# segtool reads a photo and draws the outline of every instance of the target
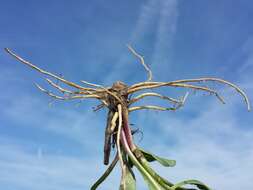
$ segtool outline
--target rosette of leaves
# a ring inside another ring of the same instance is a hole
[[[185,79],[166,82],[156,82],[152,81],[152,73],[150,69],[145,63],[143,57],[136,52],[131,46],[128,46],[129,50],[138,58],[148,74],[148,80],[129,86],[124,83],[119,81],[114,83],[111,87],[106,87],[85,81],[81,81],[85,86],[77,84],[40,68],[22,58],[6,47],[5,51],[11,55],[19,61],[24,64],[48,77],[46,80],[48,84],[58,91],[58,94],[47,90],[36,84],[40,90],[56,100],[70,100],[94,98],[102,102],[94,110],[96,111],[104,107],[108,108],[107,123],[105,131],[104,152],[104,164],[109,166],[103,175],[92,185],[91,190],[95,190],[109,175],[119,160],[121,172],[120,190],[136,190],[136,182],[133,171],[134,166],[141,173],[150,190],[192,190],[196,189],[205,190],[211,190],[208,186],[197,180],[187,180],[177,183],[173,183],[164,178],[151,168],[150,163],[155,161],[161,164],[165,167],[175,167],[176,161],[160,157],[140,148],[134,143],[128,117],[130,113],[139,110],[147,109],[163,111],[174,111],[182,107],[189,93],[180,98],[174,98],[150,91],[142,93],[133,97],[136,92],[140,92],[144,90],[156,89],[162,87],[177,87],[207,92],[214,96],[223,103],[226,103],[221,95],[215,89],[207,87],[209,82],[214,82],[228,86],[236,90],[243,98],[246,103],[248,110],[250,110],[250,103],[244,91],[234,84],[223,79],[206,77],[194,79]],[[171,105],[168,107],[163,107],[155,105],[132,106],[137,102],[146,97],[156,97],[166,101]],[[112,145],[117,147],[117,154],[110,164],[110,153]],[[63,83],[72,89],[62,87],[59,83]],[[193,188],[187,186],[192,184]],[[52,79],[56,79],[55,83]]]

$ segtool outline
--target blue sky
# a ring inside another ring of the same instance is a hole
[[[145,56],[145,61],[153,71],[155,81],[166,81],[184,78],[194,78],[210,76],[226,79],[241,86],[252,101],[253,95],[252,73],[253,69],[253,3],[249,0],[236,1],[224,0],[214,0],[210,1],[196,0],[189,1],[177,0],[104,1],[100,0],[86,1],[48,1],[10,0],[1,2],[0,11],[0,91],[0,188],[7,190],[79,190],[88,189],[106,168],[102,165],[103,153],[103,137],[105,124],[106,110],[94,113],[91,108],[99,103],[94,100],[65,102],[53,101],[34,87],[34,82],[49,88],[41,75],[19,63],[3,51],[3,47],[9,47],[24,58],[41,67],[56,74],[62,74],[65,78],[76,82],[84,80],[108,86],[118,79],[130,85],[146,79],[146,74],[141,66],[126,48],[126,44],[130,44],[140,53]],[[174,112],[166,112],[142,111],[131,114],[131,122],[143,131],[143,139],[137,134],[135,138],[137,144],[159,155],[176,159],[177,163],[175,168],[163,168],[156,164],[152,165],[171,181],[176,182],[184,179],[193,178],[201,180],[217,190],[252,189],[253,170],[253,144],[252,113],[247,111],[241,97],[232,90],[224,86],[209,84],[221,92],[228,104],[222,105],[213,97],[200,92],[191,92],[184,108]],[[119,167],[99,189],[117,189],[119,182]],[[164,89],[165,94],[178,97],[184,94],[186,90]],[[141,177],[137,175],[137,189],[147,189]],[[146,102],[153,102],[151,98]]]

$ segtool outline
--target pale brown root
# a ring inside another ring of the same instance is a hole
[[[129,113],[130,112],[138,110],[148,109],[151,110],[166,111],[174,111],[180,107],[171,107],[167,108],[158,106],[148,105],[144,105],[146,106],[137,106],[128,108]]]
[[[199,82],[208,82],[212,81],[227,85],[231,87],[237,91],[243,98],[247,106],[247,109],[250,110],[251,108],[249,100],[245,92],[236,85],[228,81],[222,79],[216,78],[200,78],[196,79],[188,79],[178,80],[167,82],[144,82],[133,85],[129,88],[128,93],[133,93],[137,91],[145,89],[156,88],[162,86],[176,86],[172,84],[185,83],[194,82],[192,83]],[[217,95],[217,92],[214,94]],[[219,96],[216,97],[220,98]],[[224,100],[220,100],[223,101],[224,103]]]
[[[209,92],[210,94],[214,94],[218,99],[219,101],[220,99],[221,103],[225,104],[225,102],[223,98],[223,97],[220,96],[217,91],[211,89],[206,87],[198,86],[187,84],[183,84],[177,83],[179,84],[172,84],[171,86],[177,87],[190,88],[196,90],[200,90]]]
[[[100,97],[96,95],[72,95],[74,96],[70,96],[65,99],[84,99],[91,98],[95,98],[100,100]]]
[[[89,92],[91,91],[85,90],[87,91],[71,91],[62,87],[59,85],[50,80],[51,79],[46,78],[46,81],[51,85],[63,93],[74,94],[79,94],[92,95],[96,95],[100,93],[96,90],[96,91]]]
[[[109,88],[108,90],[107,88],[102,86],[102,85],[93,84],[86,81],[82,81],[84,80],[80,81],[88,85],[96,86],[96,87],[101,89],[105,91],[104,92],[105,92],[112,96],[117,100],[119,101],[119,103],[123,104],[123,101],[114,93],[110,91],[109,92]],[[104,91],[100,91],[99,93],[104,93],[102,92]]]
[[[52,81],[50,79],[46,78],[46,81],[51,85],[63,93],[73,94],[73,92],[69,90],[63,88]]]
[[[215,95],[223,104],[225,103],[224,99],[219,95],[217,91],[211,89],[206,87],[198,86],[189,84],[175,83],[177,84],[171,83],[157,82],[157,83],[152,85],[146,86],[142,86],[131,89],[128,92],[129,94],[142,90],[156,88],[160,87],[165,86],[180,87],[193,89],[198,90],[206,91],[210,93]]]
[[[66,80],[61,77],[58,76],[42,69],[25,60],[10,50],[11,49],[5,48],[5,51],[22,63],[41,73],[54,78],[72,87],[82,90],[89,90],[91,91],[96,89],[86,88],[85,88],[72,82]]]
[[[97,107],[92,107],[92,108],[94,112],[98,111],[106,106],[108,106],[102,102],[102,103],[96,106]]]
[[[111,125],[110,130],[113,132],[116,126],[116,122],[119,117],[119,113],[117,112],[115,112],[111,121]]]
[[[180,102],[181,105],[185,105],[184,104],[189,94],[189,92],[186,92],[186,93],[182,98]]]
[[[101,88],[103,89],[106,88],[101,85],[96,84],[92,83],[82,80],[81,81],[81,82],[89,86],[96,87],[97,88]]]
[[[159,97],[159,98],[167,100],[171,102],[172,103],[178,104],[182,102],[181,101],[170,97],[161,95],[162,94],[156,93],[151,92],[149,93],[145,93],[141,94],[130,100],[130,104],[129,102],[130,105],[140,100],[141,99],[146,97],[149,96]]]
[[[125,165],[122,157],[121,148],[120,140],[122,127],[122,108],[121,104],[119,104],[117,105],[118,113],[118,121],[119,119],[118,124],[117,139],[116,144],[117,142],[117,150],[119,159],[122,172],[122,177],[126,176],[125,175],[125,168],[124,170]]]
[[[213,81],[228,85],[229,86],[233,88],[243,97],[245,102],[247,106],[248,111],[250,111],[251,107],[249,100],[245,92],[236,85],[228,81],[222,79],[216,78],[201,78],[197,79],[189,79],[174,81],[178,83],[187,82],[200,82]]]
[[[35,83],[36,87],[41,91],[51,97],[55,99],[61,100],[65,100],[65,98],[54,94],[46,90],[39,85]]]
[[[129,45],[127,45],[128,48],[131,52],[135,56],[139,59],[140,59],[140,61],[143,66],[147,72],[148,74],[148,80],[146,81],[151,81],[152,79],[152,72],[150,68],[145,64],[144,57],[139,54]]]
[[[70,100],[77,99],[81,99],[94,98],[98,99],[102,98],[96,95],[77,95],[64,97],[56,95],[43,88],[39,85],[35,83],[36,87],[43,92],[49,96],[55,99],[62,100]]]

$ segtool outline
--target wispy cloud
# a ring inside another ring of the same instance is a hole
[[[168,63],[170,58],[171,48],[173,42],[173,38],[176,31],[177,20],[178,14],[178,2],[175,0],[149,0],[141,5],[138,18],[130,36],[129,43],[134,46],[139,53],[146,57],[145,51],[150,53],[149,58],[145,60],[148,65],[150,65],[155,75],[159,73],[159,80],[163,80],[168,74],[169,69],[168,69],[170,65]],[[141,69],[138,64],[139,60],[128,52],[126,49],[125,53],[119,56],[119,60],[115,66],[111,70],[110,75],[106,77],[105,82],[107,85],[111,81],[120,80],[132,82],[135,80],[140,78],[140,75],[135,74],[136,68]],[[143,70],[140,70],[141,75],[145,78],[145,74]],[[130,72],[121,72],[126,70]],[[139,49],[138,47],[143,47]]]
[[[155,39],[154,50],[152,58],[152,69],[158,74],[159,72],[159,80],[168,80],[168,77],[171,65],[169,64],[170,60],[171,50],[172,45],[177,26],[178,8],[178,1],[172,0],[168,0],[164,1],[160,1],[160,12],[158,21],[158,25]]]
[[[152,23],[156,21],[160,10],[160,1],[153,0],[149,0],[141,6],[139,13],[139,16],[136,22],[136,24],[131,35],[130,42],[133,43],[134,43],[141,40],[143,37],[145,33],[149,31],[152,24]]]
[[[239,69],[239,74],[245,75],[244,74],[244,73],[249,71],[250,69],[252,72],[253,60],[253,37],[251,37],[246,40],[246,41],[240,49],[244,55],[245,57],[246,55],[246,59]]]
[[[24,147],[19,143],[17,144],[8,142],[8,144],[1,144],[0,147],[1,150],[0,155],[0,166],[1,170],[0,177],[0,186],[8,190],[13,189],[21,189],[19,190],[28,189],[44,190],[71,189],[77,190],[82,189],[89,189],[90,186],[103,171],[105,168],[100,166],[96,157],[87,155],[83,158],[64,155],[58,154],[52,154],[46,153],[43,157],[39,158],[36,153],[37,152],[28,151],[29,147]],[[113,183],[105,183],[103,187],[110,189],[114,189]],[[114,173],[114,179],[110,179],[116,183],[117,178]]]

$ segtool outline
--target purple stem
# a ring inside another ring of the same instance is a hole
[[[128,119],[128,114],[127,109],[123,109],[122,115],[123,125],[123,130],[122,132],[124,136],[125,139],[126,137],[126,140],[131,150],[132,151],[136,149],[136,146],[134,144],[132,135],[131,130],[129,126]]]

